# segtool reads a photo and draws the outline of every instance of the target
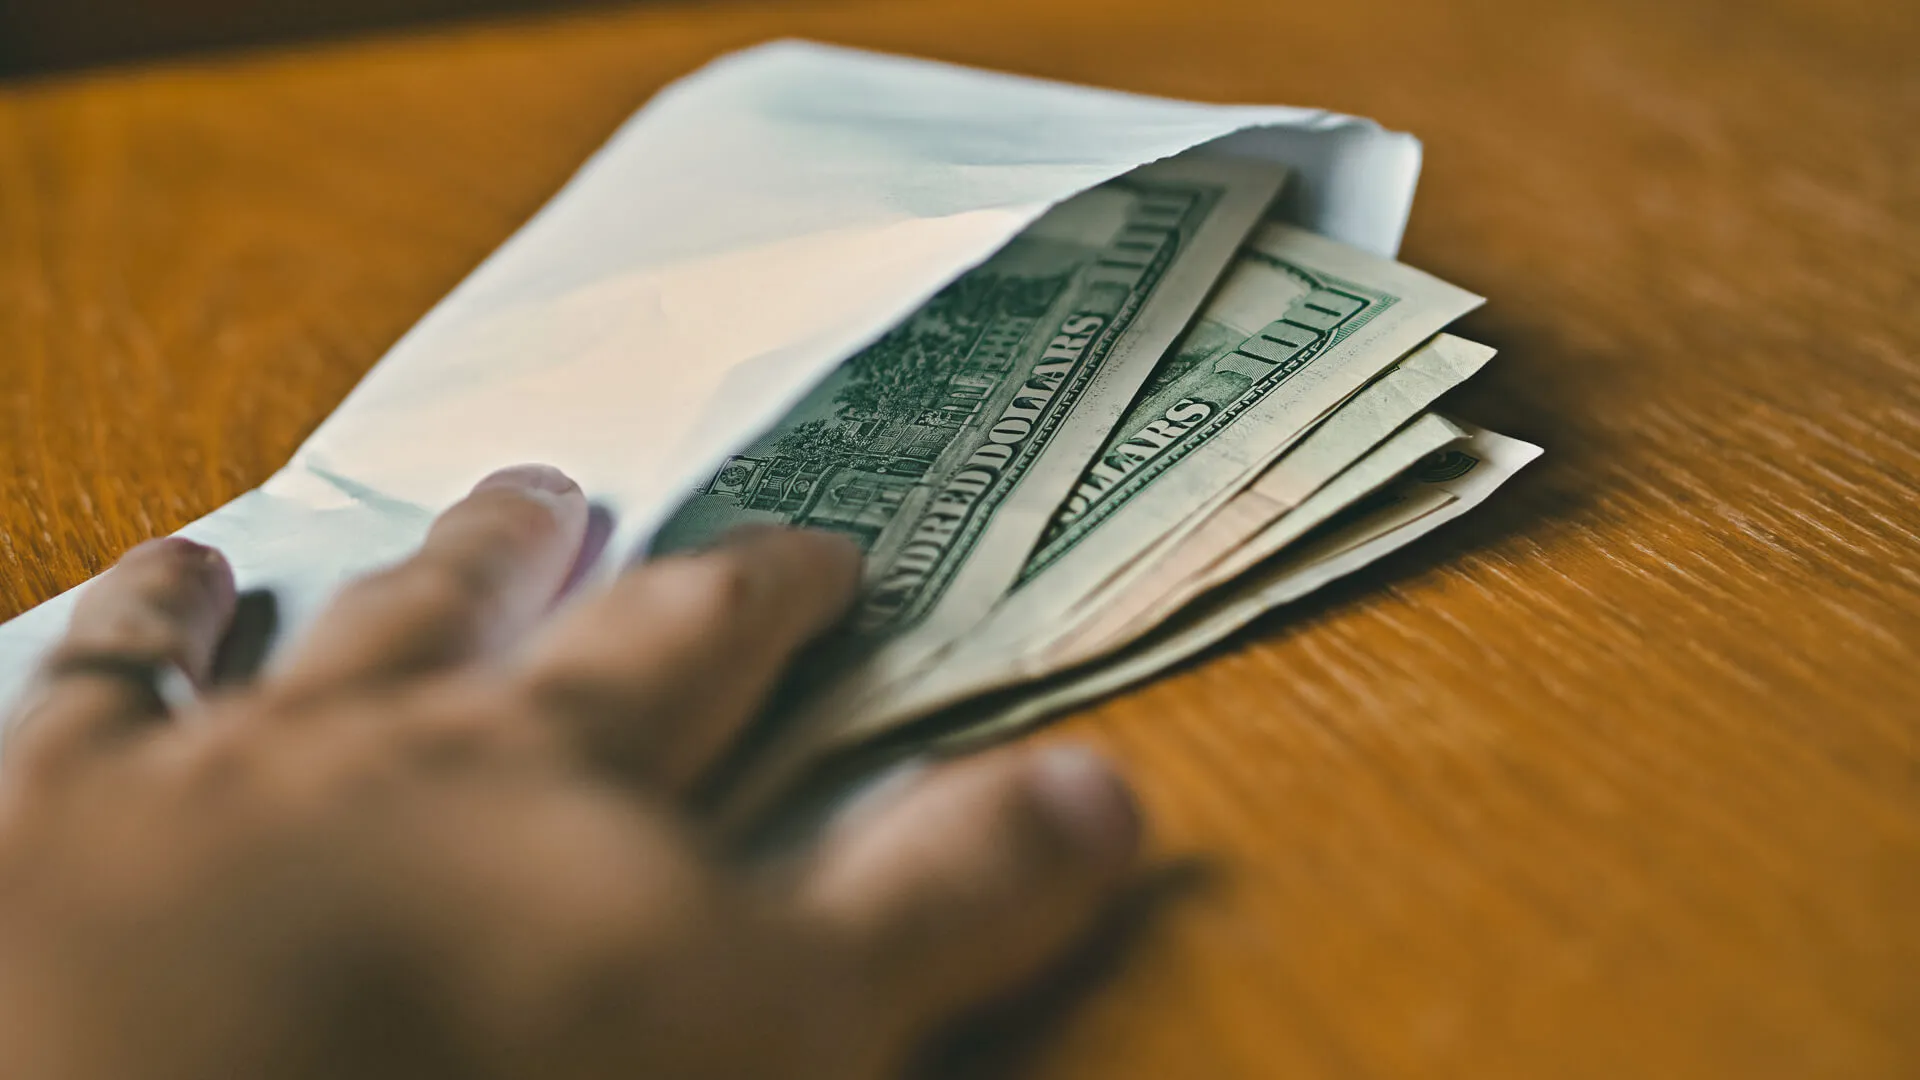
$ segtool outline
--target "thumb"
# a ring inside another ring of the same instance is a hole
[[[831,835],[803,885],[802,903],[857,952],[876,1027],[902,1042],[919,1038],[935,1025],[1033,979],[1088,931],[1118,893],[1135,859],[1141,828],[1136,802],[1124,781],[1097,754],[1073,746],[1032,752],[1004,753],[941,769],[884,804],[860,809]]]

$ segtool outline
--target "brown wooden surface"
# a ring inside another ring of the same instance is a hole
[[[1147,790],[1162,851],[1205,855],[1218,872],[1152,922],[1112,976],[1010,1060],[1045,1077],[1908,1077],[1920,1075],[1920,161],[1920,8],[1900,0],[1685,0],[1278,3],[1195,0],[862,0],[602,12],[0,88],[0,616],[82,580],[135,541],[176,527],[262,480],[400,333],[516,226],[650,91],[725,49],[793,33],[1178,96],[1329,105],[1420,134],[1429,158],[1405,257],[1493,299],[1465,328],[1504,353],[1456,410],[1547,447],[1547,458],[1471,520],[1177,674],[1066,723],[1059,731],[1116,747]]]

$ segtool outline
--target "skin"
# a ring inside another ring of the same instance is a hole
[[[1085,933],[1128,879],[1138,844],[1138,812],[1125,784],[1094,754],[1072,748],[1000,753],[931,771],[856,806],[811,851],[776,868],[741,866],[717,856],[684,800],[758,708],[794,654],[844,614],[859,581],[859,553],[834,536],[779,529],[739,534],[710,552],[649,562],[598,595],[552,613],[587,532],[588,507],[577,486],[550,468],[522,467],[495,474],[440,519],[414,559],[350,586],[307,636],[261,680],[172,712],[132,681],[73,662],[97,655],[170,660],[203,686],[236,604],[232,574],[217,552],[174,538],[140,546],[82,596],[69,635],[20,713],[0,765],[0,1076],[60,1080],[203,1080],[207,1078],[864,1078],[894,1075],[931,1032],[1036,976]]]

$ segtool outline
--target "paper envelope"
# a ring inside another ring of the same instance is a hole
[[[609,559],[632,552],[691,488],[776,419],[821,378],[1058,202],[1140,165],[1210,142],[1231,153],[1282,160],[1297,170],[1283,213],[1308,228],[1386,256],[1397,251],[1420,167],[1419,142],[1358,118],[1299,108],[1203,105],[1080,87],[809,43],[781,41],[724,57],[658,94],[549,204],[402,339],[272,479],[180,532],[229,555],[243,589],[271,589],[278,601],[284,641],[343,579],[404,556],[434,517],[494,467],[535,460],[563,467],[618,523]],[[16,696],[37,657],[63,629],[76,589],[0,627],[0,702]]]

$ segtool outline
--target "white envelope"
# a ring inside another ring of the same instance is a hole
[[[276,593],[284,641],[343,579],[399,558],[420,540],[432,517],[495,467],[538,460],[564,468],[618,521],[610,559],[632,552],[690,488],[794,404],[815,382],[1059,201],[1145,163],[1214,141],[1232,153],[1280,159],[1298,170],[1284,210],[1298,224],[1386,256],[1397,251],[1420,167],[1419,142],[1358,118],[1299,108],[1206,105],[1131,95],[802,42],[776,42],[722,58],[664,90],[622,128],[550,203],[402,339],[272,479],[180,532],[229,555],[242,586]],[[17,694],[33,662],[65,626],[75,589],[0,627],[0,703]]]

